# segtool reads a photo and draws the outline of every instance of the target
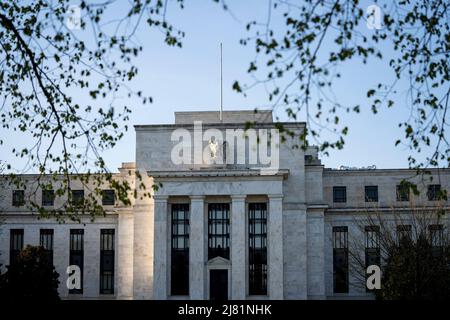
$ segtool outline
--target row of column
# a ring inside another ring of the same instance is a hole
[[[190,214],[189,283],[190,299],[206,299],[206,274],[205,235],[207,231],[204,221],[204,196],[191,196]],[[241,300],[246,298],[246,284],[247,262],[246,251],[246,216],[245,195],[231,195],[231,214],[231,299]],[[170,267],[168,261],[170,237],[168,218],[168,196],[154,196],[154,270],[153,287],[154,299],[166,299],[170,295],[169,280]],[[268,195],[269,200],[268,217],[268,295],[270,299],[283,299],[283,236],[282,195]]]

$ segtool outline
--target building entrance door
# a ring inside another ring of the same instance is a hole
[[[217,301],[222,301],[228,299],[228,270],[210,270],[210,300]]]

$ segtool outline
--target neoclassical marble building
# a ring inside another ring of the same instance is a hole
[[[68,222],[60,224],[50,219],[38,219],[37,214],[26,210],[23,202],[29,190],[16,190],[7,184],[1,189],[0,206],[2,222],[0,226],[0,265],[8,265],[25,244],[42,245],[49,251],[60,277],[60,295],[65,298],[106,299],[317,299],[372,297],[364,288],[351,284],[355,281],[348,269],[347,240],[355,230],[354,220],[374,210],[388,213],[393,209],[407,211],[411,202],[432,208],[439,206],[448,211],[449,202],[438,201],[435,196],[439,190],[450,190],[450,169],[432,170],[427,177],[417,176],[415,171],[404,169],[328,169],[323,166],[314,147],[302,148],[298,137],[306,127],[304,122],[283,122],[282,127],[295,134],[293,138],[276,130],[281,125],[274,122],[270,111],[229,111],[225,112],[175,112],[175,124],[136,125],[136,157],[134,163],[124,163],[115,177],[128,180],[137,195],[129,206],[117,203],[111,190],[105,190],[102,201],[108,214],[91,221],[86,216],[81,223]],[[69,290],[66,285],[67,267],[76,264],[82,268],[82,285],[80,290]],[[418,196],[399,194],[398,186],[404,178],[413,180],[423,192]],[[45,207],[56,205],[45,191],[33,195]],[[81,185],[73,188],[79,198],[88,190]],[[151,197],[142,196],[154,185],[158,186]],[[35,176],[23,175],[32,186]],[[140,172],[141,180],[136,177],[135,171]]]

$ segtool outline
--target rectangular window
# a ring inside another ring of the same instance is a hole
[[[230,253],[230,207],[229,203],[217,203],[213,204],[208,204],[208,260],[218,256],[229,259]]]
[[[10,265],[13,265],[17,260],[21,250],[23,249],[24,234],[24,230],[22,229],[11,229],[10,232]]]
[[[333,234],[333,273],[334,293],[348,293],[349,287],[348,262],[348,226],[337,226],[332,228]]]
[[[189,295],[189,204],[172,204],[171,207],[171,295]]]
[[[428,189],[427,194],[429,202],[430,201],[435,201],[440,200],[441,192],[441,185],[439,184],[434,184],[432,185],[428,185]]]
[[[375,248],[379,249],[380,247],[380,227],[378,226],[367,226],[365,227],[366,241],[366,248],[372,249]]]
[[[433,257],[441,257],[443,253],[444,239],[443,229],[443,225],[439,224],[439,225],[428,225],[431,248]]]
[[[12,205],[17,207],[22,206],[26,203],[25,202],[24,190],[13,190]]]
[[[53,248],[54,230],[52,229],[40,229],[40,246],[41,246],[45,249],[49,263],[49,264],[53,265]]]
[[[378,200],[378,186],[365,186],[365,201],[368,202],[377,202]]]
[[[430,238],[430,242],[433,247],[442,247],[443,245],[443,225],[429,225],[428,230],[429,228]]]
[[[380,256],[380,226],[365,226],[365,237],[366,241],[365,248],[365,265],[366,269],[371,265],[375,265],[380,266],[381,261]],[[366,275],[366,279],[370,275]],[[366,286],[366,290],[370,291],[369,290]]]
[[[249,295],[267,295],[267,203],[250,203],[249,206]]]
[[[54,205],[54,201],[55,197],[54,190],[42,190],[42,206],[52,206]]]
[[[115,194],[114,190],[102,190],[102,205],[114,205],[115,203]]]
[[[80,281],[81,285],[80,289],[70,289],[68,293],[75,294],[83,294],[83,287],[84,253],[84,229],[70,229],[70,246],[69,265],[77,265],[80,269],[81,273],[81,277]]]
[[[346,201],[346,187],[344,186],[334,186],[333,189],[333,202],[338,203],[345,203]]]
[[[101,229],[100,236],[100,294],[114,294],[114,270],[115,244],[115,229]]]
[[[71,191],[72,199],[72,205],[75,206],[83,206],[84,202],[84,190],[73,190]]]
[[[409,188],[405,186],[399,185],[397,185],[396,188],[396,197],[397,201],[409,201]]]
[[[397,239],[399,245],[403,240],[412,240],[412,229],[411,225],[398,225],[397,228]]]

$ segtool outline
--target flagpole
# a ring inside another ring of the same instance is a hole
[[[222,60],[222,43],[220,43],[220,115],[220,122],[223,123],[223,79]]]

